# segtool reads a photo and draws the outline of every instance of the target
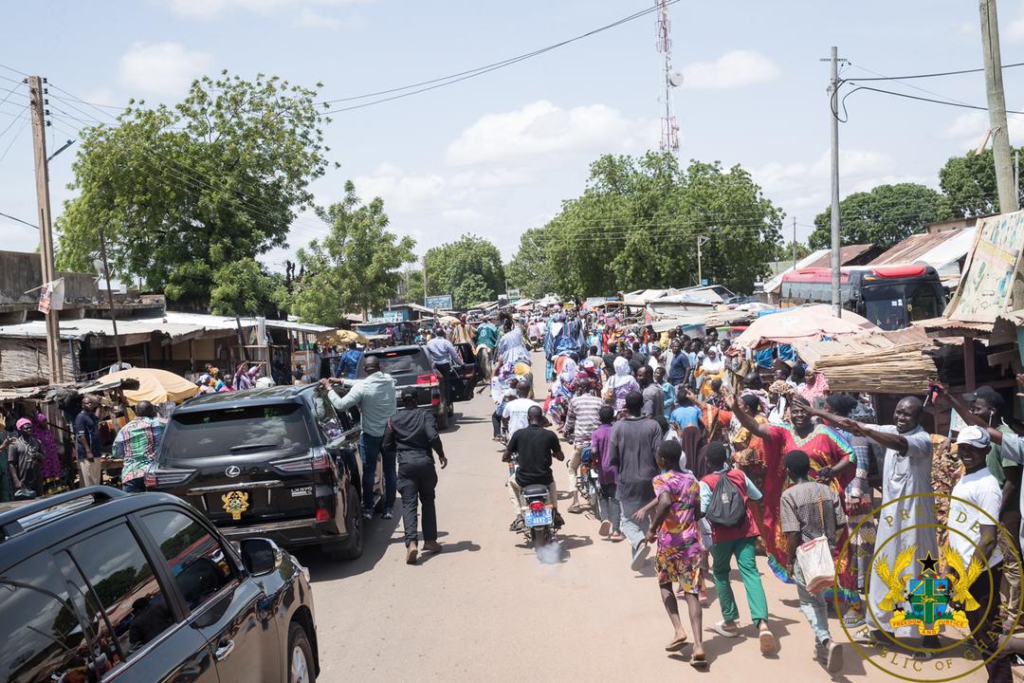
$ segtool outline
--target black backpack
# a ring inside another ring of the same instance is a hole
[[[711,524],[720,527],[735,527],[741,524],[746,518],[746,506],[742,495],[736,484],[727,477],[725,473],[719,473],[718,480],[713,491],[711,501],[706,512],[705,516]]]

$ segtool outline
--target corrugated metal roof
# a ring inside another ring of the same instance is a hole
[[[843,266],[856,259],[865,253],[876,247],[874,244],[860,244],[841,247],[840,260],[840,265]],[[805,266],[797,266],[802,268],[815,267],[829,267],[831,264],[831,250],[822,250],[825,252],[819,258]]]
[[[237,328],[235,318],[200,314],[168,311],[161,317],[133,318],[117,320],[118,336],[150,333],[157,331],[173,338],[201,331],[233,331]],[[113,324],[109,319],[85,318],[60,320],[60,335],[62,339],[81,339],[89,335],[113,336]],[[0,325],[0,337],[17,338],[46,338],[46,320],[32,320],[20,324]],[[286,321],[268,320],[267,327],[317,333],[330,331],[335,328]],[[242,327],[252,327],[257,324],[254,318],[241,318]]]
[[[872,261],[870,265],[886,265],[922,261],[934,267],[939,268],[966,255],[973,243],[976,228],[968,228],[963,230],[912,235],[888,250]]]

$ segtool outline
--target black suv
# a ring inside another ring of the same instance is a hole
[[[355,559],[363,553],[363,538],[360,495],[359,425],[348,413],[337,413],[320,384],[297,386],[281,386],[240,392],[211,394],[198,397],[177,408],[169,419],[156,460],[146,476],[146,488],[176,494],[201,511],[229,538],[268,537],[285,547],[319,545],[335,559]]]
[[[417,389],[418,406],[423,407],[432,407],[435,411],[437,425],[439,429],[447,429],[452,411],[452,406],[441,400],[441,389],[444,384],[440,381],[424,348],[418,344],[367,350],[363,357],[374,357],[379,360],[381,371],[394,377],[397,387],[396,398],[400,409],[402,388],[413,386]],[[465,364],[460,368],[452,368],[463,379],[464,389],[462,394],[455,397],[456,401],[472,400],[473,391],[479,380],[479,374],[470,344],[461,344],[456,347]],[[357,379],[363,379],[367,376],[361,361],[357,374]]]
[[[122,682],[313,681],[320,668],[312,596],[306,570],[268,539],[247,539],[236,548],[225,540],[205,518],[176,497],[162,494],[126,494],[116,489],[98,486],[65,493],[26,504],[0,504],[0,682]]]

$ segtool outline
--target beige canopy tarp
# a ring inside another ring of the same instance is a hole
[[[124,389],[123,393],[129,405],[133,406],[142,401],[148,401],[157,405],[168,402],[181,403],[199,392],[199,386],[178,375],[167,371],[151,368],[133,368],[101,377],[103,382],[96,385],[97,389],[116,381],[132,379],[138,381],[139,385],[138,389]],[[82,387],[80,393],[90,393],[90,387]]]

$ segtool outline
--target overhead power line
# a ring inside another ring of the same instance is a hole
[[[370,102],[339,108],[326,112],[326,114],[340,113],[400,99],[444,87],[510,66],[596,35],[661,10],[657,5],[634,13],[608,24],[551,45],[503,60],[471,69],[403,86],[348,97],[326,100],[321,104],[329,104],[353,101],[375,97],[382,97]],[[668,0],[666,6],[675,4],[681,0]]]
[[[862,90],[880,93],[908,99],[954,107],[964,108],[973,110],[988,111],[988,107],[952,101],[929,98],[877,88],[869,86],[857,85],[856,81],[846,81],[857,86],[843,97],[843,101],[856,92]],[[1007,114],[1024,115],[1024,111],[1006,110]]]
[[[22,224],[35,229],[38,230],[38,226],[35,225],[11,215],[7,214],[3,212],[0,212],[0,216]]]
[[[902,76],[886,76],[879,74],[876,77],[856,79],[862,81],[876,81],[903,80],[924,79],[984,72],[984,68],[969,69],[941,72],[917,74]],[[1024,66],[1024,62],[1007,64],[1002,65],[1002,69],[1018,68]],[[858,65],[854,64],[860,68],[865,68]],[[864,70],[870,71],[868,68]]]

